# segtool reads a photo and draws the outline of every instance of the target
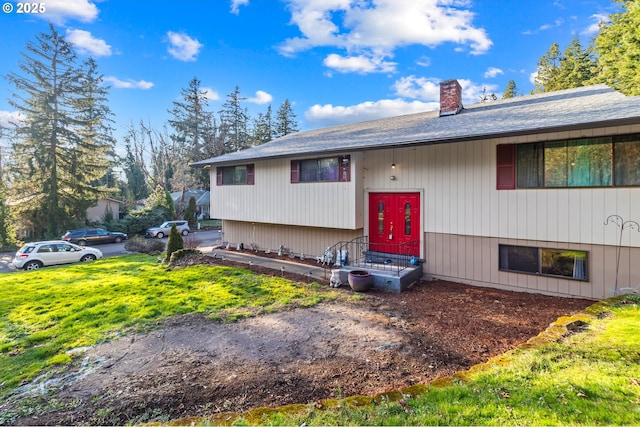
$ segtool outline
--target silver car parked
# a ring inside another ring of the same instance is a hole
[[[103,253],[99,249],[90,247],[83,247],[60,240],[61,241],[47,241],[28,243],[23,246],[15,255],[12,264],[16,269],[34,270],[46,266],[71,263],[80,262],[89,262],[103,257]]]
[[[157,227],[153,227],[146,230],[145,236],[150,237],[163,238],[169,235],[172,225],[175,224],[178,231],[183,236],[189,235],[190,229],[187,220],[177,220],[175,221],[167,221]]]

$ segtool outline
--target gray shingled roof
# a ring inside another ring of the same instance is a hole
[[[475,104],[465,108],[456,115],[440,117],[437,111],[413,114],[294,133],[262,145],[191,164],[198,167],[294,156],[349,152],[411,145],[434,144],[512,135],[529,134],[617,124],[640,123],[640,97],[627,97],[603,84],[515,98],[506,100]]]

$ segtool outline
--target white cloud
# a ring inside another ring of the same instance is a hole
[[[77,20],[83,22],[92,22],[98,17],[98,10],[95,4],[88,0],[48,0],[42,3],[47,10],[42,14],[36,15],[61,25],[70,20]]]
[[[270,103],[273,99],[272,95],[264,91],[260,90],[256,91],[255,96],[251,98],[247,98],[246,101],[250,103],[254,103],[260,105],[266,104]]]
[[[426,56],[421,56],[416,62],[416,64],[423,67],[429,67],[431,64],[431,58]]]
[[[530,83],[531,83],[535,85],[536,83],[537,77],[538,75],[538,71],[536,70],[529,75],[529,79]]]
[[[170,46],[167,49],[169,54],[176,59],[187,62],[195,61],[198,54],[203,46],[197,39],[195,39],[184,33],[179,33],[168,31],[167,35]]]
[[[19,127],[23,120],[23,117],[21,113],[17,111],[0,111],[0,127],[9,128],[14,128],[17,124]]]
[[[103,56],[111,56],[111,46],[107,44],[104,40],[98,39],[93,37],[90,32],[82,30],[68,29],[66,31],[66,39],[75,46],[80,53],[91,55],[98,57]]]
[[[562,18],[558,18],[551,24],[549,23],[541,25],[540,27],[534,30],[527,30],[523,32],[523,34],[528,35],[536,34],[536,33],[554,28],[559,27],[564,24],[564,20]]]
[[[329,54],[323,62],[325,66],[341,73],[347,73],[354,72],[364,74],[376,72],[391,72],[395,71],[396,63],[384,61],[382,57],[378,57],[376,58],[363,55],[344,57],[337,54]]]
[[[503,75],[504,74],[503,70],[495,67],[490,67],[485,71],[484,76],[486,78],[494,78],[499,75]]]
[[[111,84],[114,88],[121,89],[140,89],[147,90],[153,87],[155,85],[151,82],[148,82],[143,80],[135,81],[131,79],[121,80],[113,76],[108,76],[104,78],[104,81]]]
[[[204,91],[206,99],[213,101],[221,99],[218,93],[218,92],[208,87],[203,87],[202,90]]]
[[[314,127],[324,127],[342,124],[351,123],[382,118],[435,110],[439,108],[439,102],[428,102],[414,101],[408,102],[401,99],[386,99],[377,101],[369,101],[350,106],[334,106],[330,104],[321,105],[317,104],[309,108],[304,115],[307,122]]]
[[[469,3],[463,0],[451,0],[444,2],[437,2],[433,0],[372,0],[362,1],[340,0],[287,0],[291,16],[291,22],[296,25],[302,34],[298,37],[286,39],[279,47],[280,53],[286,56],[293,56],[298,52],[320,46],[337,48],[346,51],[347,56],[331,55],[324,62],[328,66],[336,65],[338,71],[344,72],[350,69],[346,61],[355,58],[360,62],[368,58],[370,63],[382,65],[387,68],[395,64],[386,62],[385,58],[392,56],[395,49],[403,46],[418,45],[433,47],[449,42],[462,46],[473,54],[483,54],[493,45],[483,28],[474,27],[472,23],[474,16],[472,12],[463,8]],[[355,72],[363,72],[368,68],[361,66],[351,66]],[[379,72],[381,67],[371,67],[374,71]]]
[[[398,95],[405,98],[418,99],[423,101],[439,103],[441,79],[424,77],[408,76],[399,79],[394,83],[393,87]],[[470,105],[479,102],[481,96],[484,90],[488,94],[494,93],[497,89],[497,85],[493,84],[478,84],[466,79],[458,79],[462,89],[462,95],[463,105]]]
[[[407,98],[435,101],[439,101],[439,96],[440,90],[439,86],[440,80],[435,78],[418,77],[412,76],[407,76],[396,81],[393,86],[397,95]]]
[[[304,114],[306,120],[312,127],[323,127],[376,119],[437,110],[439,109],[440,87],[441,79],[426,77],[407,76],[399,79],[394,83],[393,88],[398,98],[363,102],[359,104],[348,106],[335,106],[331,104],[322,105],[318,104],[312,106]],[[487,95],[495,94],[498,87],[494,84],[478,84],[466,79],[458,79],[462,89],[462,97],[463,105],[470,105],[479,103],[483,92]]]
[[[231,0],[231,13],[238,15],[240,6],[245,6],[249,4],[249,0]]]
[[[590,17],[592,22],[593,23],[580,33],[586,36],[594,36],[599,32],[601,24],[606,23],[610,21],[610,16],[605,14],[595,14]]]

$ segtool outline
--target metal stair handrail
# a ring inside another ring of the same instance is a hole
[[[382,244],[376,243],[372,245],[369,244],[368,236],[361,236],[348,241],[340,241],[329,247],[325,250],[323,266],[325,270],[325,278],[327,270],[345,266],[353,266],[375,270],[391,271],[396,272],[399,276],[401,271],[418,266],[422,261],[420,258],[410,254],[418,247],[421,242],[417,239],[397,244]],[[375,251],[370,248],[374,245]],[[380,260],[381,257],[386,259]]]

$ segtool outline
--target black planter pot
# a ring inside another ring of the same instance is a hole
[[[348,277],[348,281],[350,286],[354,291],[359,292],[363,292],[369,290],[373,282],[373,278],[370,272],[363,270],[354,270],[349,272]]]

